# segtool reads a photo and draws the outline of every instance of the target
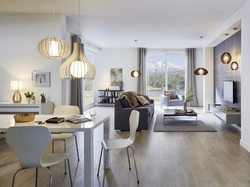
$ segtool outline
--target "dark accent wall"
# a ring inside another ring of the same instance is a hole
[[[214,48],[214,100],[215,98],[214,103],[223,104],[221,105],[227,106],[231,106],[237,108],[240,112],[241,110],[241,57],[241,31],[239,31],[233,35],[226,40],[215,47]],[[223,80],[230,80],[234,81],[234,103],[227,102],[222,99],[222,84]],[[223,64],[221,61],[221,56],[225,51],[229,52],[231,54],[232,58],[230,64]],[[239,64],[239,68],[235,71],[231,70],[230,65],[233,61],[235,61]]]

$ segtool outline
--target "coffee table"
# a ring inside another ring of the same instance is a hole
[[[165,120],[169,118],[168,117],[172,116],[175,117],[182,117],[180,116],[187,117],[195,117],[196,119],[196,126],[197,124],[197,113],[192,109],[188,109],[188,113],[187,111],[186,113],[181,110],[177,110],[177,111],[176,113],[175,109],[164,109],[164,118],[163,122],[165,125]]]

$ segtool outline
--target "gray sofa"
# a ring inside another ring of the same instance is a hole
[[[130,114],[132,110],[136,110],[139,111],[140,115],[139,121],[139,125],[137,130],[148,130],[148,125],[154,114],[154,100],[151,99],[151,103],[147,105],[131,108],[128,103],[125,99],[117,99],[119,100],[115,100],[114,117],[115,124],[114,125],[115,130],[128,131],[129,131],[129,120]]]

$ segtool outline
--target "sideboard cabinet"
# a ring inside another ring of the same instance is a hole
[[[33,104],[28,104],[24,103],[18,104],[14,104],[10,102],[0,102],[0,114],[11,114],[26,113],[43,114],[53,114],[54,107],[54,103],[49,101],[45,103],[40,103],[40,102]]]

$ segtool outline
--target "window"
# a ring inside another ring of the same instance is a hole
[[[168,54],[165,52],[150,52],[148,53],[146,63],[147,61],[147,93],[150,97],[156,101],[160,101],[160,96],[163,92],[163,90],[176,90],[177,95],[178,94],[184,94],[185,86],[186,59],[186,56],[184,51],[182,52],[172,52]]]
[[[85,79],[84,84],[84,104],[85,108],[89,108],[87,107],[86,106],[91,104],[94,103],[94,91],[93,80],[87,79]],[[87,58],[93,65],[94,63],[94,54],[89,52],[85,50],[86,51],[84,51]]]

